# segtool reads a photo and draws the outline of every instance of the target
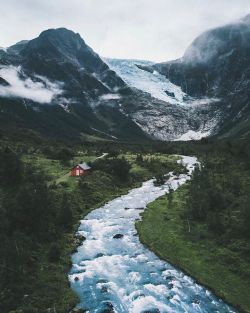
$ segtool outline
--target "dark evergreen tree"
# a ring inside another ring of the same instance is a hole
[[[59,216],[59,224],[64,228],[67,230],[72,229],[73,225],[73,215],[71,207],[71,203],[69,197],[65,192],[62,199],[60,215]]]
[[[7,147],[3,152],[1,155],[0,175],[1,179],[1,183],[8,186],[14,186],[20,183],[21,180],[23,175],[23,169],[22,164],[19,157],[14,151]]]

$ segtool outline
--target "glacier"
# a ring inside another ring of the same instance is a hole
[[[124,81],[128,86],[134,90],[140,91],[137,95],[137,99],[130,99],[130,105],[132,102],[133,110],[127,110],[127,103],[121,106],[121,111],[130,117],[142,130],[158,140],[169,141],[181,141],[198,140],[212,135],[216,132],[221,116],[219,103],[221,99],[204,97],[202,98],[195,98],[188,95],[178,86],[172,83],[163,75],[154,70],[146,70],[142,68],[152,68],[153,62],[142,60],[116,59],[104,58],[103,60],[107,63],[109,67],[117,73]]]
[[[140,90],[148,93],[154,98],[173,104],[177,104],[184,105],[188,102],[184,99],[189,99],[188,95],[183,92],[180,87],[175,85],[170,82],[167,78],[156,71],[152,73],[139,68],[137,65],[142,66],[152,66],[154,63],[150,61],[139,60],[119,59],[112,59],[106,58],[104,60],[112,70],[114,70],[128,85],[128,86],[136,88]],[[174,96],[170,96],[171,92]]]

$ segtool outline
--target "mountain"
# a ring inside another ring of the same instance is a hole
[[[11,64],[17,66],[21,65],[23,71],[33,77],[39,75],[43,76],[53,81],[64,82],[64,90],[69,91],[70,94],[75,95],[82,94],[86,97],[95,97],[103,94],[119,90],[119,88],[125,87],[124,83],[102,60],[84,41],[78,34],[64,28],[50,29],[41,33],[39,37],[29,41],[22,41],[7,49],[6,53],[2,57],[1,63]]]
[[[182,58],[168,62],[155,64],[151,66],[143,67],[143,69],[152,73],[156,71],[165,76],[171,82],[181,87],[181,90],[190,96],[199,98],[204,97],[220,99],[224,103],[220,113],[221,117],[218,127],[220,136],[224,137],[231,136],[240,137],[248,136],[250,132],[250,124],[249,120],[250,114],[249,100],[250,94],[249,90],[250,84],[250,14],[242,19],[234,22],[208,31],[202,34],[192,42],[184,54]]]
[[[234,23],[223,26],[207,31],[194,40],[180,59],[173,61],[154,65],[153,67],[166,76],[173,82],[181,87],[183,91],[193,96],[212,96],[216,97],[224,96],[228,93],[238,92],[247,88],[249,81],[250,47],[250,15]]]
[[[31,130],[47,136],[72,140],[93,140],[100,139],[144,142],[153,139],[166,140],[198,140],[204,137],[213,136],[220,138],[231,137],[240,138],[249,136],[250,132],[249,78],[250,58],[250,15],[233,23],[207,31],[194,40],[180,59],[168,62],[156,64],[148,61],[134,60],[103,59],[90,48],[78,34],[64,28],[46,30],[33,40],[24,40],[8,48],[0,49],[0,133],[12,130]]]
[[[159,73],[160,72],[154,71],[153,73],[144,71],[144,67],[149,67],[154,65],[154,63],[149,61],[139,60],[113,59],[106,58],[105,61],[109,66],[112,69],[122,78],[124,82],[131,87],[133,87],[148,93],[153,97],[162,101],[172,104],[185,104],[185,99],[187,101],[188,95],[182,91],[180,87],[173,84],[164,76]]]
[[[134,60],[104,59],[107,63],[127,84],[131,88],[136,88],[131,95],[121,100],[123,111],[147,133],[156,138],[162,140],[197,140],[214,134],[217,130],[217,126],[220,119],[220,110],[221,104],[218,99],[208,98],[194,98],[182,91],[180,87],[170,82],[168,78],[153,69],[154,63],[148,61]]]
[[[109,140],[141,141],[156,139],[165,140],[188,139],[199,139],[212,133],[216,122],[216,112],[212,116],[206,104],[200,104],[198,109],[186,107],[186,100],[193,100],[178,87],[160,74],[146,72],[139,66],[154,65],[146,61],[102,59],[90,48],[78,34],[64,28],[43,31],[38,37],[30,41],[24,40],[6,49],[0,50],[0,109],[1,132],[4,133],[6,129],[29,129],[34,130],[45,135],[72,140],[79,139],[96,139],[101,138]]]
[[[0,104],[1,112],[0,116],[2,133],[9,127],[35,130],[46,135],[70,139],[100,137],[111,140],[147,140],[147,136],[134,122],[118,109],[118,103],[122,93],[126,93],[127,86],[119,76],[113,71],[108,66],[84,41],[78,34],[64,28],[50,29],[41,33],[38,38],[28,41],[22,41],[6,49],[0,50]]]

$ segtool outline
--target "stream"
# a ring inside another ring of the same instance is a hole
[[[80,298],[80,302],[77,307],[85,309],[90,313],[106,313],[110,312],[125,313],[147,313],[170,312],[177,313],[185,312],[220,313],[237,312],[211,292],[198,284],[191,278],[165,261],[160,259],[140,242],[135,227],[135,222],[140,219],[140,215],[148,204],[166,193],[170,187],[175,190],[181,185],[188,181],[197,161],[196,157],[182,157],[181,162],[186,165],[189,174],[182,174],[177,177],[172,174],[170,178],[165,185],[157,187],[153,185],[153,180],[145,181],[141,187],[133,189],[127,194],[113,200],[88,214],[81,222],[78,233],[87,238],[72,256],[72,266],[69,276],[71,286]]]

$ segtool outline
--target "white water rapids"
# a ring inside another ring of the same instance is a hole
[[[197,161],[196,157],[181,157],[188,170],[188,174],[182,174],[176,178],[173,174],[165,185],[158,187],[154,186],[153,180],[146,181],[141,187],[131,190],[128,194],[113,200],[88,214],[81,222],[78,232],[87,238],[78,249],[76,253],[71,256],[73,265],[69,275],[71,286],[81,299],[78,308],[82,308],[91,313],[106,313],[110,312],[125,313],[149,313],[166,312],[177,313],[181,312],[194,313],[198,312],[207,313],[217,312],[222,313],[237,312],[206,289],[198,284],[192,279],[168,263],[159,259],[156,255],[140,243],[135,227],[135,221],[140,218],[140,214],[148,204],[166,193],[170,187],[175,190],[189,179]],[[112,238],[116,235],[121,238]]]

